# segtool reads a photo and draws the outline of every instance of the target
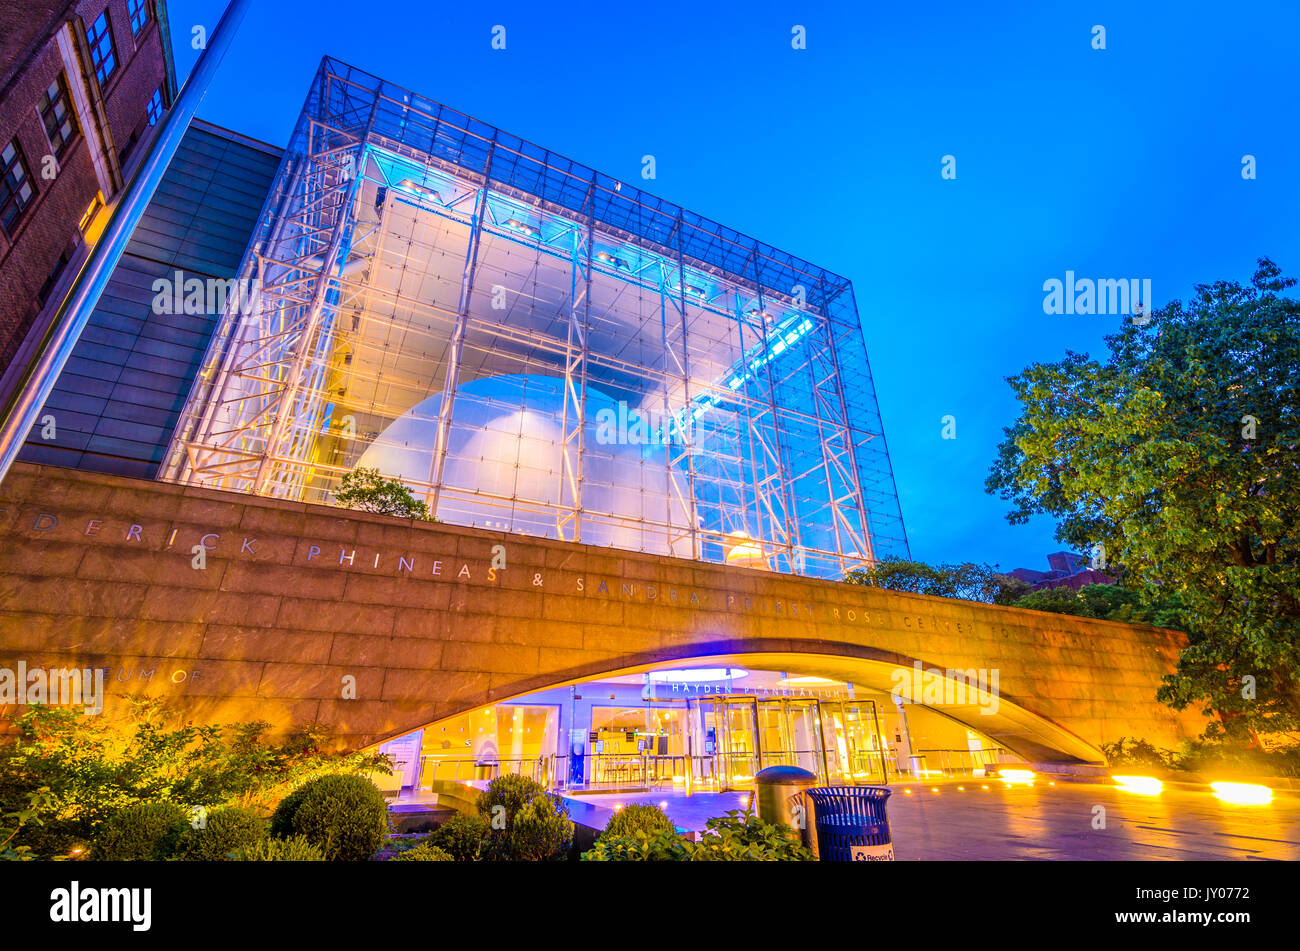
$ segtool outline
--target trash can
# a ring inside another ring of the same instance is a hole
[[[805,846],[817,853],[816,837],[813,833],[813,820],[810,803],[803,794],[806,789],[815,785],[818,779],[815,774],[799,767],[780,765],[763,768],[754,776],[756,815],[768,822],[788,824],[799,833]]]
[[[490,780],[494,778],[496,763],[491,761],[478,761],[475,765],[475,780]]]
[[[886,812],[886,802],[891,793],[888,788],[880,786],[835,786],[809,788],[804,793],[813,802],[819,860],[837,862],[860,861],[894,861],[894,853]]]

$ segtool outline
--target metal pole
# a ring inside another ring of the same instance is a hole
[[[135,229],[159,185],[248,8],[250,0],[229,0],[228,6],[171,109],[162,120],[149,152],[121,193],[100,241],[93,249],[47,329],[32,361],[19,377],[0,417],[0,482],[3,481],[66,364]]]

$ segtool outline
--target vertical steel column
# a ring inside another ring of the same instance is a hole
[[[867,550],[859,555],[869,562],[874,562],[874,547],[866,509],[860,470],[857,464],[851,419],[842,384],[842,368],[834,340],[834,324],[823,285],[820,281],[822,308],[826,322],[827,342],[835,372],[835,387],[844,422],[843,426],[853,481],[857,489],[856,495],[861,523],[862,541]],[[859,333],[862,319],[859,315]],[[865,369],[870,375],[869,364]],[[846,568],[842,560],[841,569]],[[865,360],[865,339],[863,350]],[[856,315],[856,303],[853,310]]]
[[[687,442],[686,453],[689,495],[691,506],[689,515],[693,559],[700,560],[702,556],[702,542],[696,509],[696,479],[694,459],[695,444],[694,433],[694,417],[691,405],[689,335],[686,318],[684,254],[682,250],[682,218],[679,210],[674,227],[678,270],[678,303],[680,316],[684,399],[690,421],[688,432],[692,436]],[[661,280],[661,308],[663,305],[662,281]]]
[[[496,139],[495,132],[484,166],[483,179],[474,214],[471,220],[471,230],[464,271],[456,326],[447,350],[447,365],[442,399],[439,408],[439,419],[431,466],[429,502],[429,514],[436,517],[441,496],[453,409],[458,385],[460,364],[475,278]]]
[[[323,262],[315,283],[292,366],[285,381],[285,387],[280,397],[279,411],[275,416],[254,481],[253,494],[264,494],[273,473],[276,452],[291,422],[294,401],[301,387],[300,380],[307,367],[309,342],[320,323],[325,306],[325,300],[344,239],[352,222],[353,208],[363,177],[358,170],[349,181],[344,191],[344,201],[337,211],[330,239],[322,256]],[[366,141],[379,109],[380,95],[376,92],[366,126],[353,147],[364,161]]]
[[[780,476],[779,480],[784,503],[787,523],[784,527],[787,538],[802,545],[802,535],[791,482],[791,472],[784,448],[785,441],[775,398],[775,387],[772,372],[773,359],[770,354],[770,344],[765,327],[762,334],[764,362],[763,371],[766,375],[768,403],[772,418],[772,435]],[[757,287],[760,312],[765,312],[767,303],[755,260],[754,274],[755,286]],[[793,570],[793,552],[791,552],[791,569]]]
[[[4,479],[72,353],[135,228],[154,195],[249,6],[249,0],[231,0],[170,111],[164,116],[148,153],[120,195],[103,234],[91,252],[46,331],[28,368],[16,379],[0,420],[0,482]]]
[[[566,480],[569,488],[571,511],[568,517],[557,511],[557,533],[560,540],[581,541],[582,499],[585,441],[588,355],[587,335],[589,327],[594,231],[594,220],[590,212],[587,216],[585,240],[579,228],[574,228],[570,267],[571,282],[564,371],[564,396],[561,425],[561,462],[559,506],[564,508]],[[565,522],[572,522],[571,537],[565,538]],[[572,433],[569,419],[571,402],[574,416]],[[591,203],[593,183],[584,206]],[[585,242],[585,263],[582,247]],[[576,449],[570,445],[576,441]]]

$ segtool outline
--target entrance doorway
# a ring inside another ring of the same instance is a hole
[[[701,696],[698,703],[699,744],[693,744],[702,754],[692,757],[696,781],[719,791],[752,787],[757,770],[776,765],[795,766],[816,774],[819,782],[837,784],[865,784],[886,782],[885,757],[875,703],[870,700],[822,700],[814,698],[760,698],[753,696]]]

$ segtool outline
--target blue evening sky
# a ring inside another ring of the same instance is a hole
[[[1044,315],[1042,282],[1053,277],[1150,278],[1156,306],[1189,294],[1193,282],[1250,278],[1256,257],[1271,256],[1290,274],[1300,273],[1300,2],[1265,0],[1248,3],[1012,0],[958,3],[657,2],[441,4],[422,0],[257,0],[198,115],[276,145],[285,144],[321,55],[330,54],[844,275],[853,280],[913,556],[930,561],[968,560],[1040,568],[1055,544],[1050,520],[1009,527],[1002,502],[983,493],[983,480],[1015,404],[1003,379],[1031,362],[1057,360],[1067,348],[1099,354],[1120,317]],[[189,46],[192,25],[215,26],[225,0],[168,0],[180,79],[199,55]],[[640,182],[641,156],[656,156],[657,180]],[[795,23],[807,28],[807,50],[790,48]],[[1242,156],[1257,158],[1258,179],[1242,180]],[[940,178],[942,156],[956,156],[956,180]],[[495,24],[506,26],[507,50],[489,46]],[[1092,27],[1106,27],[1106,50],[1092,50]],[[943,416],[955,416],[957,439],[941,439]]]

